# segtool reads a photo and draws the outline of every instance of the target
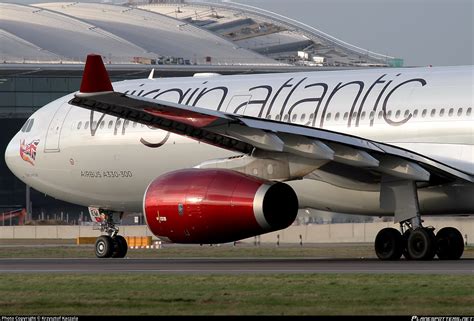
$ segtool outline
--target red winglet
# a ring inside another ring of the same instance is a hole
[[[107,72],[100,55],[92,54],[88,54],[81,83],[80,90],[81,93],[90,93],[105,92],[114,91],[111,83]]]

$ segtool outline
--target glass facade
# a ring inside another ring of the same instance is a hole
[[[55,99],[77,90],[79,88],[81,79],[78,77],[38,77],[16,76],[14,77],[6,77],[0,80],[0,116],[10,118],[26,118],[37,109]]]
[[[8,75],[6,71],[0,69],[0,172],[0,225],[16,224],[19,220],[2,220],[2,214],[16,209],[27,208],[26,199],[26,185],[18,179],[11,173],[6,165],[3,154],[7,145],[11,139],[21,128],[32,113],[46,104],[58,98],[75,91],[80,87],[81,75],[74,71],[72,76],[68,76],[68,71],[52,71],[50,76],[43,69],[42,76],[28,75],[37,71],[33,69],[18,71],[13,75]],[[32,216],[34,220],[63,220],[76,221],[83,217],[88,219],[88,213],[86,208],[57,200],[31,189],[30,194]],[[127,75],[127,78],[143,78],[143,74]],[[122,80],[125,77],[114,77],[111,81]]]

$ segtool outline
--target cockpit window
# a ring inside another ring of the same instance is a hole
[[[30,132],[32,128],[34,123],[34,119],[30,119],[30,120],[27,127],[26,128],[26,132]]]
[[[30,121],[30,119],[28,119],[24,124],[21,129],[21,132],[25,132],[27,127],[28,127],[28,125]]]

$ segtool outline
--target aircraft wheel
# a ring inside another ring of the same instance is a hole
[[[425,228],[419,228],[410,232],[408,239],[407,246],[407,250],[408,254],[412,259],[417,260],[432,260],[436,252],[436,239],[432,230]]]
[[[375,251],[378,258],[382,260],[397,260],[401,257],[404,246],[403,238],[399,231],[393,228],[383,228],[377,235],[375,241]]]
[[[462,234],[456,228],[450,227],[445,227],[438,231],[436,235],[437,249],[437,255],[439,259],[446,260],[455,260],[460,259],[463,253],[464,249],[464,244]]]
[[[106,258],[111,257],[114,250],[114,243],[111,237],[107,235],[103,235],[99,237],[98,237],[95,243],[95,253],[98,258]]]
[[[128,245],[125,238],[124,237],[120,235],[116,235],[114,239],[113,239],[115,247],[113,252],[112,255],[113,258],[122,258],[126,256],[128,249]]]

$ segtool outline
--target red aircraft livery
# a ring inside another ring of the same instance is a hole
[[[34,166],[36,155],[37,147],[40,141],[41,140],[37,139],[28,144],[25,144],[25,140],[20,141],[20,155],[23,160],[29,163]]]

